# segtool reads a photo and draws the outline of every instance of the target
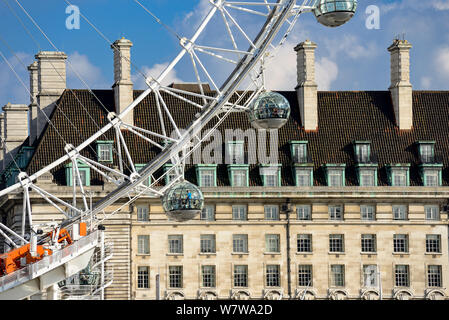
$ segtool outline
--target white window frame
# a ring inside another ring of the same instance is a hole
[[[279,206],[277,205],[264,205],[264,214],[265,220],[275,221],[279,221],[280,219]]]
[[[138,248],[138,254],[142,255],[146,255],[150,254],[150,235],[139,235],[137,236]]]

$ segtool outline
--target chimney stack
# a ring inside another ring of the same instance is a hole
[[[402,40],[396,39],[388,49],[391,54],[391,84],[389,88],[391,93],[396,121],[396,123],[400,130],[408,130],[412,129],[413,123],[413,114],[412,85],[410,82],[410,50],[413,46],[406,40]]]
[[[47,123],[47,118],[39,111],[44,111],[49,119],[54,109],[56,101],[57,101],[66,88],[66,63],[67,55],[63,52],[41,51],[35,57],[38,63],[38,87],[37,102],[41,110],[36,112],[37,116],[37,121],[36,138],[39,137]]]
[[[301,117],[301,123],[306,131],[314,131],[318,129],[318,119],[317,84],[315,80],[315,50],[318,46],[310,40],[307,40],[299,44],[294,48],[297,53],[297,82],[298,84],[296,88],[299,108]]]
[[[39,86],[38,75],[38,64],[35,60],[29,67],[28,65],[28,69],[30,76],[30,94],[31,92],[30,99],[29,113],[30,129],[30,134],[29,145],[31,146],[37,138],[37,119],[38,115],[37,96],[39,92],[38,90]]]
[[[3,169],[8,164],[18,151],[18,149],[21,145],[28,137],[28,105],[24,105],[14,104],[9,103],[3,107],[4,115],[4,121],[1,130],[5,145],[3,147]],[[11,155],[6,156],[9,151]]]
[[[133,84],[131,80],[131,48],[133,44],[130,40],[123,38],[116,41],[111,46],[114,52],[114,83],[113,87],[114,91],[115,109],[116,114],[119,114],[133,102]],[[133,125],[133,111],[130,111],[122,120],[126,123]]]

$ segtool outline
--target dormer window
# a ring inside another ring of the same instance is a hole
[[[419,166],[421,178],[423,185],[433,187],[437,186],[441,186],[442,182],[442,178],[441,174],[443,166],[442,159],[436,156],[435,151],[435,141],[418,141],[418,146],[420,158],[420,162]]]
[[[369,141],[355,141],[354,144],[354,149],[355,159],[357,163],[370,163],[372,159],[371,150],[370,146],[371,142]]]
[[[345,186],[345,169],[346,165],[344,164],[326,164],[325,163],[324,168],[326,174],[326,178],[327,184],[330,187],[338,187]]]
[[[232,187],[247,187],[249,184],[249,165],[241,164],[242,165],[236,164],[231,164],[229,165],[228,166],[228,172],[230,183]]]
[[[176,173],[176,169],[174,169],[164,175],[165,185],[167,185],[173,181],[177,177]],[[163,167],[164,173],[165,173],[170,170],[173,166],[174,165],[170,163],[166,163]]]
[[[418,150],[421,163],[425,164],[428,163],[440,163],[443,161],[437,157],[436,158],[435,149],[435,141],[419,141],[417,142],[418,146]]]
[[[202,187],[216,187],[216,182],[217,178],[216,173],[217,165],[215,164],[197,164],[196,167],[196,172],[199,186]]]
[[[362,186],[377,186],[377,168],[357,168],[359,180],[359,185]]]
[[[409,180],[409,172],[410,164],[388,164],[386,166],[388,177],[390,187],[391,186],[408,186],[410,185]]]
[[[260,170],[260,174],[262,179],[263,185],[263,186],[270,187],[277,187],[281,185],[281,164],[272,164],[270,165],[261,165]]]
[[[228,163],[231,164],[243,164],[244,162],[244,142],[242,141],[229,141],[227,144],[227,155]]]
[[[135,164],[136,171],[139,172],[142,168],[146,166],[146,164]],[[143,181],[143,185],[148,186],[151,184],[151,176],[148,177],[148,178]]]
[[[308,150],[307,145],[308,147],[308,141],[290,141],[290,149],[293,163],[309,163],[311,162],[310,157],[308,154]]]
[[[98,160],[99,162],[103,162],[112,163],[113,161],[112,150],[113,152],[113,141],[97,141],[97,154]]]
[[[81,180],[83,186],[90,186],[90,179],[91,181],[90,172],[90,167],[80,160],[77,160],[77,166],[79,170],[79,173]],[[74,178],[77,186],[79,186],[78,178],[76,173],[73,167],[73,163],[71,162],[65,166],[66,170],[66,185],[69,186],[73,186]]]

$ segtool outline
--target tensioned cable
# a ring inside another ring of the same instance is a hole
[[[0,35],[0,40],[8,49],[14,56],[19,63],[26,69],[27,69],[26,65],[23,62],[16,54],[9,45],[4,38]],[[84,138],[81,134],[79,128],[76,126],[75,125],[62,110],[57,102],[55,102],[56,107],[76,130],[76,131],[79,135],[81,139],[85,139]],[[94,149],[89,144],[89,147],[94,153],[98,158],[98,155]]]
[[[10,63],[8,59],[4,56],[3,52],[0,49],[0,55],[7,64],[16,77],[22,85],[26,90],[31,97],[31,93],[27,87],[23,82],[21,78],[19,77],[14,68]],[[66,144],[68,144],[65,140],[64,138],[57,129],[47,116],[44,111],[40,110],[40,106],[38,103],[39,109],[44,115],[48,121],[48,122],[54,129],[60,137],[64,142]]]
[[[167,31],[173,35],[179,40],[181,41],[182,39],[174,30],[164,23],[153,13],[149,10],[142,4],[137,0],[134,0],[137,4],[141,6],[148,14],[154,18],[156,22],[166,29]]]
[[[20,3],[18,0],[14,0],[24,12],[27,16],[41,33],[42,33],[47,40],[56,51],[60,51],[59,50],[50,39],[38,24],[32,17],[28,12]],[[95,98],[107,113],[109,113],[109,111],[91,89],[87,84],[81,77],[76,70],[69,61],[67,61],[69,65],[74,72],[77,77],[84,85],[87,89]],[[69,87],[69,89],[74,96],[95,124],[99,130],[100,129],[101,129],[96,122],[92,117],[85,107],[71,89]],[[118,153],[114,146],[112,146],[113,150],[113,152],[117,155],[119,154]],[[132,172],[126,163],[125,161],[124,163],[128,170]],[[58,73],[61,78],[62,76]],[[96,153],[95,150],[94,153]]]

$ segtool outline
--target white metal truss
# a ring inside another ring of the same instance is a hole
[[[110,113],[107,118],[109,122],[77,147],[67,143],[65,149],[66,154],[52,163],[32,174],[19,173],[19,182],[0,191],[0,197],[17,190],[23,190],[23,211],[21,237],[0,224],[0,232],[11,244],[16,243],[1,230],[3,228],[23,244],[25,243],[26,223],[32,226],[32,211],[29,192],[33,192],[45,200],[65,216],[64,227],[69,228],[71,224],[89,218],[91,229],[143,195],[160,196],[169,188],[183,177],[185,161],[223,122],[231,112],[245,112],[249,105],[265,88],[264,63],[273,56],[292,30],[301,13],[310,11],[316,6],[317,0],[279,0],[273,3],[266,0],[240,1],[210,0],[211,9],[191,38],[179,37],[181,50],[175,58],[157,78],[147,77],[146,82],[149,87],[119,114]],[[36,178],[70,161],[72,166],[73,200],[71,204],[39,186],[35,184]],[[99,162],[81,155],[81,151],[112,130],[116,139],[114,148],[118,159],[118,169],[112,168]],[[118,187],[96,203],[89,204],[89,196],[83,184],[80,172],[79,160],[97,173],[106,181],[112,182]],[[125,116],[150,95],[154,98],[161,131],[154,131],[124,122]],[[134,135],[159,149],[159,153],[138,171],[123,130],[130,135]],[[179,63],[185,63],[191,66],[193,79],[199,90],[194,92],[160,84]],[[175,100],[179,105],[187,105],[198,111],[185,129],[176,121],[175,110],[171,109],[167,99]],[[217,28],[217,20],[222,23],[222,34],[227,40],[218,42],[207,36],[208,29]],[[213,69],[216,63],[226,63],[230,71],[228,77],[224,79]],[[246,19],[259,19],[260,29],[256,36],[252,36],[253,31],[244,24]],[[109,206],[127,196],[128,201],[113,212],[106,214],[104,210]],[[173,166],[155,180],[155,172],[170,161]],[[160,183],[168,175],[176,176],[171,182],[161,187]],[[202,131],[211,121],[215,121],[213,127],[206,134],[201,135]],[[104,288],[107,283],[103,278],[100,287]],[[205,82],[213,91],[205,91]],[[79,197],[83,203],[80,208],[77,203]],[[151,184],[146,182],[151,177]]]

